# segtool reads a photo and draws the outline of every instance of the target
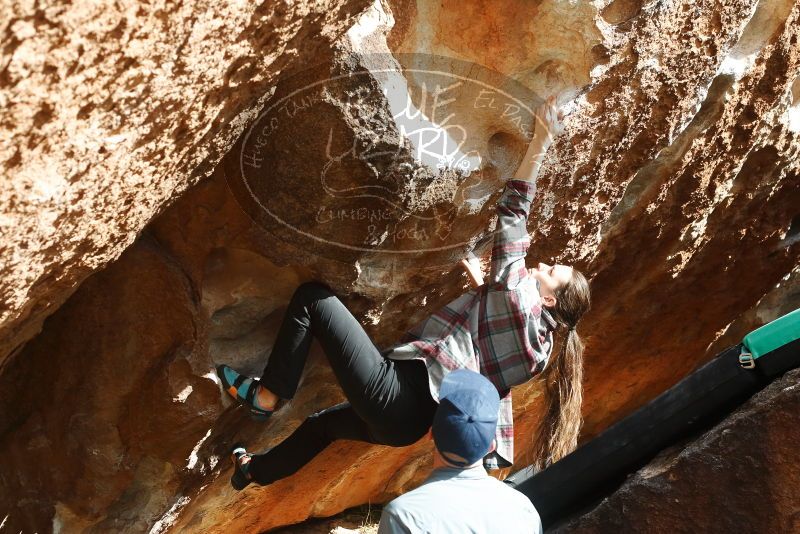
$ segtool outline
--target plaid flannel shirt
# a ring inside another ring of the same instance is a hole
[[[507,467],[513,463],[513,421],[511,387],[525,382],[543,370],[551,354],[555,321],[541,304],[538,283],[527,271],[525,259],[530,243],[527,227],[527,220],[535,191],[535,182],[514,179],[507,181],[497,205],[498,220],[494,236],[489,280],[481,286],[464,293],[406,332],[398,344],[383,351],[387,357],[395,359],[420,359],[426,362],[432,396],[438,402],[438,392],[443,378],[450,370],[466,368],[482,373],[496,386],[501,398],[496,436],[498,449],[484,458],[484,466],[488,469]]]

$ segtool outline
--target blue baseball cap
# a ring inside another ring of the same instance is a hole
[[[433,419],[432,434],[437,449],[448,462],[458,466],[471,465],[488,453],[495,435],[499,408],[499,395],[494,385],[485,377],[477,372],[466,369],[459,369],[449,372],[444,378],[439,389],[439,405]]]

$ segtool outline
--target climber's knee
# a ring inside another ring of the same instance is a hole
[[[292,301],[304,304],[309,304],[321,299],[332,295],[333,293],[330,287],[322,282],[314,281],[308,281],[301,284],[296,288],[292,297]]]

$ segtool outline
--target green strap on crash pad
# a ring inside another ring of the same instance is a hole
[[[797,309],[751,332],[744,337],[743,343],[749,353],[756,359],[800,338],[800,309]]]

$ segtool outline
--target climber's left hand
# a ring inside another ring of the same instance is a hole
[[[536,125],[534,133],[535,137],[541,140],[545,144],[549,146],[553,139],[564,132],[564,126],[562,122],[565,114],[557,108],[557,100],[555,96],[550,96],[534,110],[535,122]]]

